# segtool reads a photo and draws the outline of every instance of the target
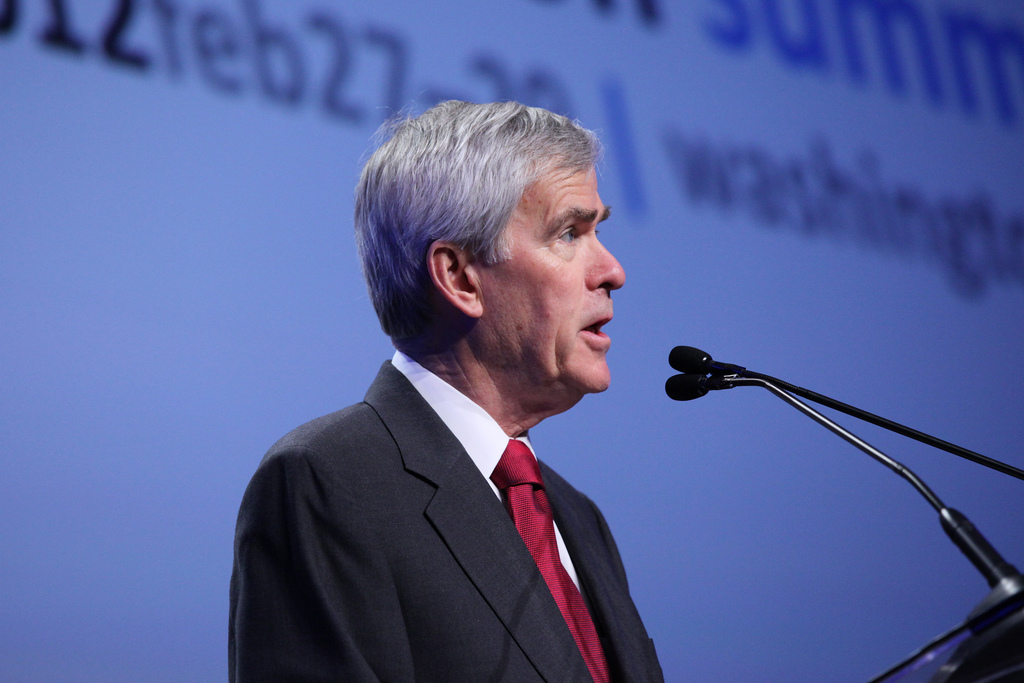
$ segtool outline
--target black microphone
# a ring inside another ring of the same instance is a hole
[[[672,376],[666,382],[665,389],[668,396],[674,400],[685,401],[696,399],[706,395],[709,391],[714,390],[733,388],[734,384],[724,377],[708,376],[704,374],[685,373]]]
[[[741,374],[747,369],[741,366],[714,361],[710,355],[703,351],[689,346],[676,346],[669,354],[669,363],[672,368],[684,374],[711,374],[715,375],[734,374]]]
[[[702,374],[679,374],[671,377],[666,381],[665,388],[667,394],[671,399],[679,401],[687,401],[702,397],[708,393],[708,389],[704,385],[707,378]]]

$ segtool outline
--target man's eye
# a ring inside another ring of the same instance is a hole
[[[570,228],[561,234],[559,238],[562,242],[570,243],[574,242],[577,236],[577,232],[575,228]]]

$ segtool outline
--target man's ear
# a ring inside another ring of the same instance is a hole
[[[436,291],[452,305],[464,314],[473,318],[479,318],[483,312],[482,298],[477,270],[478,264],[472,255],[465,249],[449,242],[435,241],[429,246],[426,259],[428,272]]]

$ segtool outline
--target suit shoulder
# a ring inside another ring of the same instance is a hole
[[[286,516],[285,511],[316,509],[323,511],[367,498],[369,492],[386,488],[397,480],[403,470],[400,452],[388,429],[372,407],[363,402],[301,424],[277,441],[264,456],[252,476],[243,496],[239,516],[239,529],[243,528],[243,521],[272,526],[276,523],[272,518]]]
[[[392,441],[390,434],[383,422],[374,409],[366,403],[362,402],[314,419],[297,427],[280,438],[269,450],[264,458],[263,462],[286,453],[300,451],[315,453],[333,452],[349,447],[361,445],[365,446],[368,442],[375,441],[381,443]]]
[[[295,428],[276,442],[263,457],[254,478],[276,472],[302,470],[316,477],[351,479],[362,474],[372,476],[370,471],[400,462],[399,449],[387,427],[373,408],[365,403],[358,403],[341,410],[317,418]]]

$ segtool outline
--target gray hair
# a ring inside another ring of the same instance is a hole
[[[513,102],[479,104],[447,100],[417,116],[387,122],[379,133],[388,138],[365,164],[355,192],[355,234],[364,277],[383,331],[396,341],[415,338],[426,330],[430,317],[430,281],[426,265],[426,253],[433,241],[447,241],[467,250],[486,265],[509,258],[505,227],[526,190],[543,176],[554,171],[583,172],[595,167],[602,150],[595,134],[561,115]]]

